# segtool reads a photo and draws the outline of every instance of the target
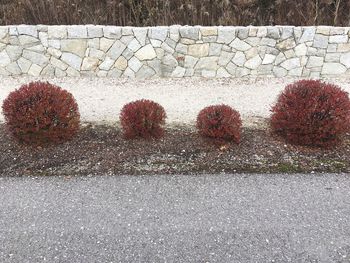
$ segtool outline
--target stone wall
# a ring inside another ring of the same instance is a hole
[[[142,28],[86,25],[68,26],[34,26],[21,25],[0,27],[0,75],[21,75],[61,77],[68,76],[127,77],[135,78],[158,77],[189,77],[193,76],[214,77],[237,77],[262,75],[280,77],[290,76],[297,77],[336,77],[350,75],[350,28],[321,26],[317,27],[295,27],[287,26],[265,27],[200,27],[178,26]]]

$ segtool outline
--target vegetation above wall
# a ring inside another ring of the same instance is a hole
[[[103,24],[125,26],[146,26],[180,24],[185,25],[295,25],[317,25],[350,26],[350,1],[346,0],[178,0],[174,1],[168,0],[1,0],[0,5],[0,24],[4,25],[15,24]]]

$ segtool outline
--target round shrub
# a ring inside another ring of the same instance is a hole
[[[282,136],[291,143],[302,145],[327,147],[333,145],[339,141],[341,135],[349,131],[350,125],[350,103],[348,93],[344,91],[339,87],[335,85],[326,83],[316,80],[301,80],[287,86],[278,99],[276,105],[272,107],[271,127],[274,132]]]
[[[43,145],[53,143],[60,143],[71,139],[79,130],[80,117],[77,103],[72,95],[59,87],[46,82],[31,82],[10,93],[3,103],[2,107],[5,118],[7,128],[14,138],[23,143],[38,145]]]
[[[134,138],[139,137],[147,139],[152,138],[161,138],[164,134],[164,129],[163,127],[165,123],[166,115],[165,111],[163,107],[157,103],[149,100],[142,99],[126,104],[121,111],[120,116],[120,120],[124,134],[125,138],[130,139]]]
[[[201,110],[197,117],[197,127],[199,134],[205,137],[210,137],[216,139],[231,140],[239,144],[240,138],[240,133],[242,124],[241,120],[240,115],[237,111],[226,105],[213,105],[205,108]]]

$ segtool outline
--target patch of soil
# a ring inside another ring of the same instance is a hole
[[[274,135],[267,129],[260,129],[244,128],[242,132],[242,139],[239,145],[232,143],[214,141],[200,137],[192,127],[176,127],[168,128],[165,137],[160,140],[124,140],[119,129],[109,126],[95,126],[90,124],[84,125],[79,135],[73,140],[64,144],[45,148],[39,147],[35,148],[17,144],[6,131],[4,125],[0,124],[0,176],[24,176],[57,175],[69,176],[78,175],[123,174],[141,175],[148,174],[177,174],[230,173],[255,173],[330,172],[350,172],[350,134],[346,135],[342,144],[332,149],[323,149],[295,146],[286,143],[280,138]]]

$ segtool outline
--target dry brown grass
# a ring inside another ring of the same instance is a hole
[[[350,0],[0,0],[0,24],[98,24],[146,26],[178,24],[199,25],[269,25],[273,24],[286,25],[321,25],[350,26]]]

